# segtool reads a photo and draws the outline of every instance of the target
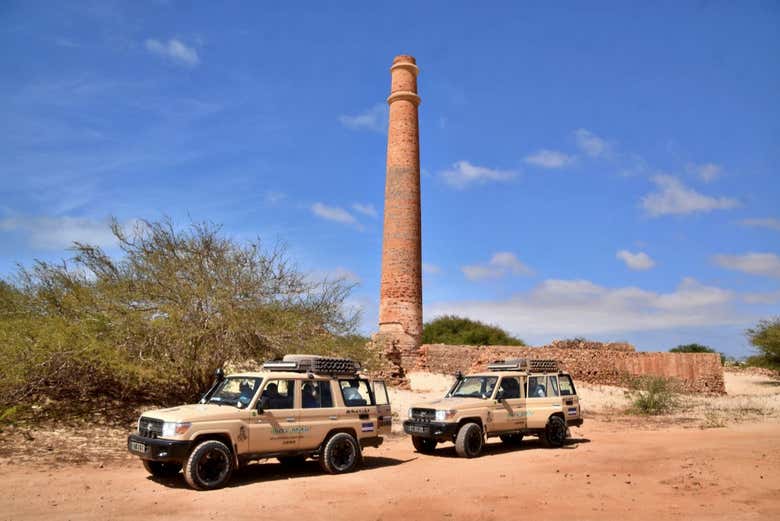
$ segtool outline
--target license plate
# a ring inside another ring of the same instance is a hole
[[[427,432],[427,428],[423,426],[410,425],[408,428],[409,432],[415,433],[419,433],[423,434]]]
[[[130,441],[130,448],[132,451],[145,453],[146,451],[146,445],[142,443],[134,441]]]

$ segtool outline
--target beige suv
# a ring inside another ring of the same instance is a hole
[[[141,458],[147,471],[156,477],[173,476],[183,470],[184,478],[191,487],[201,490],[219,488],[227,482],[233,470],[254,460],[276,458],[283,464],[298,464],[311,457],[317,459],[327,473],[341,473],[353,470],[360,461],[363,447],[378,447],[391,429],[391,409],[385,383],[380,380],[371,381],[360,375],[359,366],[350,360],[301,355],[287,355],[282,361],[265,362],[262,372],[237,374],[224,377],[220,370],[214,385],[199,403],[145,412],[138,421],[138,432],[128,437],[128,450]]]
[[[560,447],[565,443],[569,426],[579,426],[583,423],[579,400],[570,374],[559,370],[556,360],[522,360],[498,361],[488,366],[488,371],[467,376],[457,375],[455,384],[443,399],[417,404],[409,409],[408,418],[404,423],[404,431],[412,436],[413,445],[418,452],[431,453],[439,442],[453,441],[459,457],[475,457],[481,453],[485,439],[497,436],[507,444],[519,444],[525,435],[537,435],[547,446]]]

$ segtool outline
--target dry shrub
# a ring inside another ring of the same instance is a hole
[[[634,414],[645,415],[658,415],[671,413],[676,406],[680,403],[678,389],[676,383],[667,378],[656,376],[640,376],[631,379],[628,394],[631,404],[629,411]]]
[[[369,360],[364,338],[355,335],[359,314],[345,304],[353,285],[342,279],[317,279],[295,268],[281,247],[263,248],[259,242],[241,243],[224,236],[218,226],[194,223],[181,231],[170,222],[139,222],[130,232],[114,222],[112,226],[121,254],[110,256],[97,247],[75,243],[73,258],[58,264],[37,261],[30,269],[21,269],[14,283],[0,283],[0,406],[51,400],[92,403],[108,400],[167,403],[191,401],[210,385],[214,369],[230,361],[278,358],[287,353],[342,354]]]

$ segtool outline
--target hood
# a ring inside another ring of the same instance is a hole
[[[474,407],[482,407],[492,401],[487,399],[460,397],[446,397],[439,399],[416,403],[410,406],[414,408],[425,408],[445,410],[452,409],[464,409]]]
[[[248,415],[248,409],[241,409],[228,405],[206,404],[191,404],[162,409],[146,411],[141,416],[167,421],[178,422],[187,422],[208,421],[234,419]]]

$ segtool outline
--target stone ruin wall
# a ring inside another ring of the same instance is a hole
[[[579,346],[555,342],[548,346],[539,347],[447,345],[439,344],[421,346],[416,368],[437,373],[453,374],[459,370],[465,373],[485,369],[488,363],[496,360],[516,358],[557,359],[577,380],[589,383],[624,386],[627,376],[655,375],[677,380],[684,392],[725,394],[723,370],[719,355],[714,353],[689,353],[637,352],[628,344],[600,344],[594,342]]]

